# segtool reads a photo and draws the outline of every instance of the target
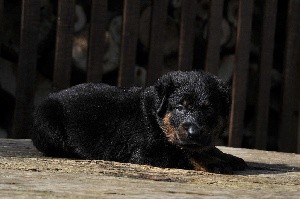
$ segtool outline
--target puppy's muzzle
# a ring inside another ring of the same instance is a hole
[[[205,129],[202,127],[193,122],[185,122],[182,124],[182,128],[186,131],[187,135],[187,140],[189,143],[193,143],[198,145],[205,146],[211,144],[212,138],[211,140],[211,136],[206,133],[205,134]]]
[[[191,122],[186,122],[182,124],[183,129],[187,132],[187,137],[190,139],[194,139],[196,140],[201,136],[202,132],[201,128],[199,127],[195,124]]]

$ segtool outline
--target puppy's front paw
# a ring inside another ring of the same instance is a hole
[[[228,162],[221,160],[215,157],[210,157],[200,158],[198,157],[197,159],[193,158],[192,157],[191,162],[195,170],[211,172],[211,173],[226,174],[233,174],[233,170],[234,170]]]
[[[214,147],[209,151],[208,152],[209,155],[216,157],[223,161],[224,161],[229,164],[234,171],[241,170],[245,170],[247,167],[247,165],[245,161],[241,158],[234,156],[230,154],[224,153],[218,149]]]
[[[230,164],[229,164],[226,162],[220,160],[214,163],[210,163],[206,165],[206,171],[214,173],[223,174],[233,174],[233,169]]]
[[[241,158],[228,154],[223,153],[225,154],[223,155],[228,155],[228,157],[226,159],[227,162],[229,163],[233,170],[237,171],[238,170],[245,170],[247,167],[247,165],[245,161]]]
[[[235,171],[240,170],[245,170],[247,167],[247,165],[243,159],[232,155],[221,152],[220,150],[215,147],[211,149],[200,153],[195,153],[192,155],[191,162],[195,170],[199,170],[211,172],[215,173],[228,174],[232,174],[234,170]]]

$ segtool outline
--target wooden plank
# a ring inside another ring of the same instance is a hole
[[[4,0],[0,0],[0,57],[15,64],[19,63],[18,62],[18,58],[19,54],[13,49],[11,48],[7,45],[7,41],[4,41],[5,38],[3,37],[7,34],[4,32],[8,30],[5,29],[10,26],[7,25],[10,23],[10,20],[7,20],[6,17],[8,9],[5,10],[4,5]]]
[[[75,7],[75,0],[66,0],[62,1],[58,1],[58,5],[57,28],[56,40],[55,61],[54,66],[53,83],[54,90],[58,90],[68,88],[70,85],[71,70],[72,60],[72,55],[73,35],[74,29]]]
[[[206,56],[205,69],[206,71],[211,73],[217,75],[219,67],[220,57],[221,37],[222,29],[223,9],[224,1],[222,0],[212,0],[211,3],[210,10],[210,14],[208,30],[208,36],[207,43]]]
[[[120,67],[119,74],[118,85],[124,87],[128,87],[133,86],[134,82],[135,66],[136,54],[138,35],[139,27],[140,5],[140,0],[125,0],[124,3],[123,19],[122,34],[121,54],[120,63]]]
[[[101,82],[103,73],[103,59],[105,52],[105,36],[107,17],[107,0],[92,0],[91,11],[90,33],[89,36],[89,50],[88,54],[87,75],[87,81],[90,82]]]
[[[300,116],[298,116],[298,132],[297,147],[297,153],[300,154]],[[300,101],[299,104],[298,113],[300,113]],[[299,74],[298,74],[300,77],[300,68],[299,70]]]
[[[163,52],[164,46],[165,30],[167,14],[168,2],[168,0],[153,0],[151,19],[151,23],[150,44],[149,60],[148,63],[146,84],[151,85],[162,75],[164,63],[163,64],[164,54]]]
[[[1,16],[0,21],[2,21],[3,23],[4,18],[3,20],[4,6],[4,0],[0,0],[0,12],[1,10],[0,14],[0,18]]]
[[[181,15],[180,33],[179,50],[179,62],[178,66],[179,70],[191,70],[193,65],[194,47],[195,33],[196,11],[196,0],[183,0],[182,2]]]
[[[5,29],[4,25],[5,27],[4,11],[4,0],[0,0],[0,57],[6,59],[7,59],[4,52],[2,51],[4,51],[3,38]]]
[[[261,60],[260,65],[259,86],[258,95],[257,108],[255,136],[255,147],[259,149],[266,149],[267,143],[268,124],[269,110],[270,91],[271,81],[271,72],[273,64],[273,56],[275,37],[276,22],[277,6],[278,0],[270,0],[265,2],[264,15],[263,22],[262,37]]]
[[[2,48],[1,45],[2,46],[4,30],[4,19],[5,21],[4,16],[4,0],[0,0],[0,52],[0,56],[2,56],[1,49]]]
[[[43,154],[36,149],[33,145],[31,140],[29,139],[4,139],[0,138],[0,157],[25,157],[29,158],[38,157],[43,157]]]
[[[297,125],[296,125],[298,121],[297,116],[299,98],[298,94],[300,89],[300,85],[298,69],[300,65],[300,57],[299,59],[300,51],[300,0],[290,0],[289,2],[287,22],[287,30],[286,47],[284,75],[283,92],[282,105],[281,120],[281,124],[279,130],[279,150],[287,152],[295,152],[297,148]]]
[[[225,147],[218,147],[223,151],[240,157],[248,161],[249,167],[246,171],[238,172],[237,175],[221,175],[189,170],[171,169],[158,168],[145,165],[140,165],[97,160],[77,160],[58,158],[51,158],[41,157],[40,153],[33,154],[35,150],[30,140],[14,140],[0,139],[0,196],[3,198],[35,198],[39,196],[46,198],[52,197],[77,198],[85,198],[89,197],[104,198],[201,198],[205,197],[212,198],[260,198],[263,196],[267,196],[271,198],[300,198],[300,155],[294,154],[283,153]]]
[[[237,37],[234,74],[233,73],[232,94],[232,102],[230,119],[229,134],[229,146],[236,147],[240,147],[242,140],[242,133],[244,117],[244,113],[246,104],[246,95],[248,74],[249,60],[250,48],[251,26],[252,20],[253,0],[239,0],[239,11]]]
[[[22,17],[21,28],[20,49],[18,69],[18,76],[16,86],[16,106],[14,116],[14,122],[12,136],[14,138],[25,138],[29,137],[29,130],[31,126],[32,115],[34,103],[35,80],[36,76],[37,53],[38,43],[39,28],[40,8],[40,0],[24,0],[22,4]]]

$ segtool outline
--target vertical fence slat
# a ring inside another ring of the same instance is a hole
[[[289,2],[287,22],[287,31],[286,48],[284,72],[283,95],[282,102],[281,123],[279,131],[279,150],[287,152],[295,152],[297,147],[297,125],[296,127],[297,121],[298,101],[300,87],[299,85],[300,83],[298,75],[298,68],[300,64],[300,57],[299,59],[300,51],[300,11],[300,0],[290,0]]]
[[[163,70],[163,52],[165,35],[165,31],[167,12],[168,4],[168,0],[153,0],[152,12],[151,17],[151,24],[150,43],[149,62],[148,60],[147,77],[146,84],[149,85],[153,84],[160,75],[162,74]]]
[[[87,81],[90,82],[101,82],[103,73],[103,59],[105,51],[105,33],[106,29],[107,9],[107,0],[92,0],[91,13],[90,31],[89,38],[89,44],[87,74]]]
[[[239,11],[238,26],[237,39],[235,61],[235,65],[233,77],[232,90],[232,102],[230,119],[229,134],[229,146],[236,147],[240,147],[242,140],[242,132],[243,126],[244,114],[246,103],[246,91],[248,75],[249,60],[250,48],[250,41],[252,20],[253,0],[239,0]]]
[[[138,34],[139,22],[140,0],[125,0],[124,3],[123,21],[122,36],[121,53],[120,66],[118,84],[120,86],[128,87],[133,86],[134,82],[135,64]]]
[[[180,31],[179,52],[179,61],[178,68],[181,70],[191,70],[192,68],[194,52],[195,29],[196,5],[196,0],[183,0],[182,2],[181,17]]]
[[[297,153],[299,153],[300,155],[300,116],[298,116],[298,132],[297,147]],[[300,100],[298,103],[298,113],[300,113]],[[298,72],[299,78],[300,76],[300,67]]]
[[[20,49],[18,70],[18,74],[16,92],[16,106],[14,116],[14,123],[12,135],[13,138],[28,138],[30,133],[31,118],[34,104],[34,85],[35,83],[36,69],[38,40],[40,11],[40,0],[24,0],[22,6],[22,19],[21,32]]]
[[[276,23],[277,5],[278,0],[269,0],[265,2],[264,15],[263,21],[262,38],[261,59],[260,66],[259,85],[257,107],[257,113],[255,135],[255,147],[258,149],[266,149],[267,143],[268,122],[269,110],[270,89],[271,83],[271,71],[273,63],[273,55]]]
[[[72,63],[72,52],[73,38],[74,24],[75,4],[75,0],[65,0],[63,1],[58,1],[58,6],[57,27],[56,42],[55,59],[54,66],[53,83],[53,87],[58,90],[66,88],[70,86],[71,67]]]
[[[211,3],[210,10],[210,14],[208,32],[208,36],[206,53],[206,57],[205,70],[213,74],[217,74],[219,66],[220,55],[221,37],[222,29],[223,9],[224,1],[222,0],[212,0]]]
[[[3,48],[2,50],[3,46],[2,48],[3,45],[2,45],[4,33],[5,29],[4,31],[4,19],[5,21],[4,16],[4,0],[0,0],[0,57],[4,57]]]
[[[1,50],[1,45],[3,37],[4,25],[4,0],[0,0],[0,56],[2,55]]]

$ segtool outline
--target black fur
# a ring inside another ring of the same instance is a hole
[[[161,77],[154,85],[144,89],[134,87],[127,90],[103,84],[81,84],[59,92],[51,94],[35,111],[32,139],[35,146],[47,156],[68,157],[88,159],[97,159],[153,165],[153,166],[189,169],[200,169],[214,171],[210,164],[203,164],[199,154],[216,154],[211,152],[217,150],[214,146],[213,140],[224,128],[229,114],[230,100],[230,95],[227,87],[214,76],[201,72],[182,72],[178,71],[169,73]],[[221,166],[221,173],[227,172],[227,167],[231,170],[243,169],[243,166],[236,167],[229,162],[218,156],[217,160],[227,164]],[[240,166],[245,163],[242,161],[238,161]],[[205,158],[202,160],[209,162]],[[213,167],[216,167],[214,162]]]

